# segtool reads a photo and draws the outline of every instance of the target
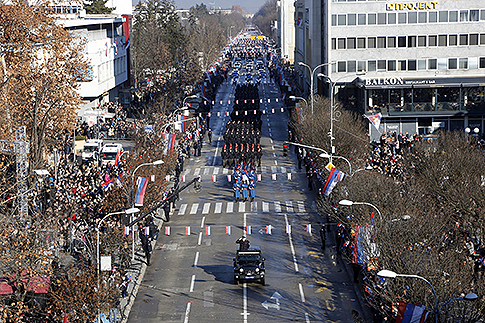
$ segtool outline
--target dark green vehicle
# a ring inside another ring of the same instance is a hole
[[[237,284],[242,281],[244,282],[253,281],[259,281],[264,287],[265,283],[265,269],[264,264],[265,258],[262,257],[261,251],[259,247],[250,247],[247,251],[242,251],[238,249],[236,253],[236,257],[233,259],[234,263],[234,283]]]

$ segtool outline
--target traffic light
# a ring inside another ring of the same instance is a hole
[[[288,143],[284,142],[286,143],[283,143],[283,155],[286,156],[287,156],[288,152]]]

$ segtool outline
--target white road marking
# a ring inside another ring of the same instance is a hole
[[[273,161],[275,162],[275,165],[279,165],[278,164],[277,160]]]
[[[196,168],[194,171],[194,174],[192,175],[197,176],[200,174],[200,168]]]
[[[184,215],[186,211],[187,207],[187,204],[182,204],[180,207],[178,214],[179,215]]]
[[[276,166],[271,166],[271,170],[273,174],[276,173]]]
[[[310,319],[308,313],[305,313],[305,319],[306,323],[310,323]]]
[[[292,253],[295,270],[297,272],[299,272],[298,265],[295,253],[295,250],[293,245],[291,233],[288,233],[289,242],[290,244],[290,248]],[[288,218],[287,219],[287,215],[285,212],[285,221],[287,226],[289,225]]]
[[[272,150],[275,150],[274,146],[272,146]]]
[[[184,319],[184,323],[188,323],[189,321],[189,315],[192,302],[188,302],[187,305]]]
[[[261,169],[262,173],[267,173],[267,170],[265,166],[262,166]]]
[[[257,202],[251,202],[251,212],[257,212]]]
[[[281,167],[281,173],[286,173],[287,172],[285,167]]]
[[[197,267],[199,256],[199,251],[197,251],[195,256],[194,265],[192,266]]]
[[[191,208],[190,212],[191,216],[192,214],[196,214],[198,209],[199,205],[198,203],[194,203]]]
[[[273,143],[273,141],[270,137],[270,142]]]
[[[208,168],[207,166],[205,169],[204,167],[204,173],[202,174],[207,175],[208,175],[210,170],[209,166]]]
[[[193,292],[195,283],[195,276],[197,275],[192,275],[191,283],[190,287],[189,292]]]
[[[201,245],[202,239],[202,232],[199,232],[198,245]]]
[[[227,204],[226,213],[233,213],[234,202],[228,202]]]
[[[214,175],[218,175],[219,173],[219,169],[217,166],[215,169],[214,167],[213,174]]]
[[[228,169],[227,168],[223,168],[223,174],[226,175],[228,174]]]
[[[275,212],[276,212],[280,213],[281,211],[281,206],[279,201],[274,201],[275,208]]]
[[[212,164],[213,167],[215,165],[216,157],[218,152],[220,140],[221,140],[221,136],[219,136],[216,148],[213,159]]]
[[[247,283],[243,283],[243,313],[240,314],[243,315],[243,322],[246,323],[247,323],[247,317],[249,314],[247,311]]]
[[[215,208],[214,214],[215,213],[221,213],[222,209],[222,203],[216,203]]]
[[[305,207],[304,202],[300,201],[297,202],[298,206],[298,210],[300,213],[304,213],[305,211]]]
[[[269,203],[267,202],[262,202],[262,208],[264,213],[270,212],[269,211]]]
[[[292,201],[286,201],[287,212],[291,212],[292,213],[294,212],[293,208]]]
[[[210,209],[210,203],[205,203],[203,207],[202,215],[203,214],[208,214]]]
[[[273,157],[276,158],[276,154],[274,153],[273,152]]]
[[[204,226],[205,218],[207,217],[203,216],[201,222],[201,226],[199,227],[203,228]]]
[[[245,202],[239,202],[239,208],[238,212],[242,213],[245,212]]]
[[[302,303],[303,302],[307,301],[305,300],[305,296],[303,290],[303,288],[300,282],[299,285],[299,289]]]

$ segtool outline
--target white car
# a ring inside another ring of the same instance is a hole
[[[98,157],[99,152],[103,146],[103,140],[91,139],[85,142],[83,147],[82,156],[82,160],[85,161],[92,160],[96,160]]]

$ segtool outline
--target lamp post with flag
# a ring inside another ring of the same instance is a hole
[[[158,160],[150,163],[144,163],[137,166],[133,172],[131,178],[132,191],[131,198],[131,202],[132,208],[135,208],[135,182],[134,178],[136,171],[140,168],[144,166],[155,165],[160,165],[164,163],[164,161],[162,160]],[[132,262],[135,258],[135,242],[136,234],[132,227],[133,236],[132,247]],[[140,191],[140,194],[142,193],[141,191],[144,187],[139,187]],[[130,221],[134,220],[130,218]],[[146,190],[146,184],[145,186],[144,184],[145,188]],[[144,196],[144,192],[143,190],[143,194]],[[140,195],[138,196],[141,197]]]

